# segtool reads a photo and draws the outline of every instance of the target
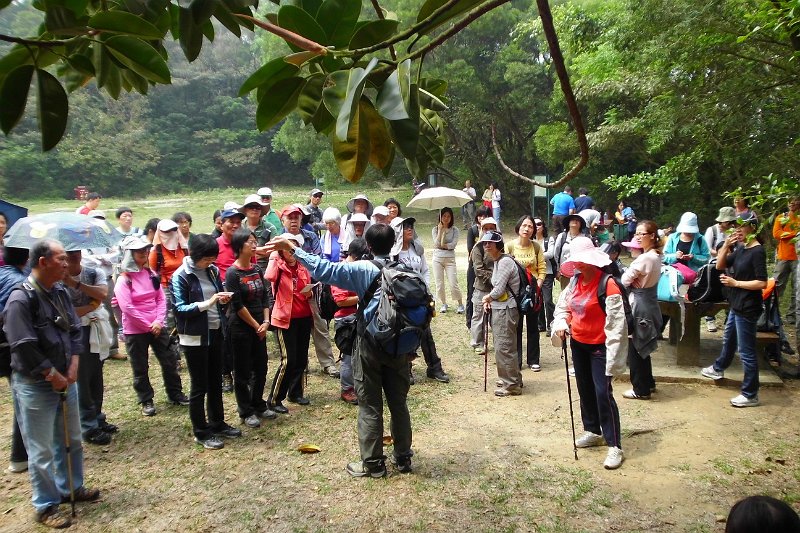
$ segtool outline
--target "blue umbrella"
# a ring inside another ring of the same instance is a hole
[[[53,239],[61,242],[66,251],[70,251],[97,248],[105,248],[113,246],[122,239],[123,235],[105,220],[95,218],[84,215],[62,212],[55,212],[31,216],[20,219],[8,230],[4,241],[6,246],[29,249],[38,241],[45,238]]]
[[[18,219],[28,216],[28,209],[11,203],[4,200],[0,200],[0,213],[3,213],[6,217],[9,229]]]

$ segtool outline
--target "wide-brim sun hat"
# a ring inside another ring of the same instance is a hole
[[[350,223],[359,223],[357,222],[365,223],[369,222],[369,219],[365,214],[361,213],[355,213],[351,215],[348,218],[347,222]]]
[[[719,223],[729,222],[733,222],[737,219],[734,207],[723,207],[719,209],[719,213],[715,221]]]
[[[631,241],[627,241],[621,243],[622,246],[630,249],[634,249],[643,250],[643,248],[640,243],[639,243],[635,240]]]
[[[87,213],[87,217],[88,216],[92,218],[103,220],[106,220],[105,213],[101,210],[92,210]]]
[[[223,206],[223,211],[236,210],[240,209],[243,206],[233,201],[227,201]]]
[[[499,231],[491,230],[486,232],[485,232],[479,241],[482,243],[487,242],[502,243],[503,239],[502,235]]]
[[[377,216],[389,216],[389,212],[388,207],[381,205],[374,208],[372,217]]]
[[[682,214],[679,222],[675,229],[676,233],[680,233],[695,234],[700,232],[697,219],[697,215],[692,212],[686,212]]]
[[[594,266],[600,268],[607,266],[612,263],[610,257],[595,246],[589,237],[579,236],[572,239],[569,246],[569,257],[568,261],[564,262],[561,267],[561,274],[567,277],[572,277],[575,272],[575,264],[582,263]]]
[[[347,208],[350,213],[353,213],[355,202],[357,200],[364,200],[367,204],[367,213],[371,213],[373,211],[374,207],[372,203],[365,194],[359,194],[349,200],[347,204]]]
[[[577,214],[571,214],[564,218],[562,223],[564,228],[568,229],[570,220],[579,220],[580,224],[581,231],[585,230],[587,226],[586,220],[581,216]]]
[[[495,224],[493,225],[497,226],[497,224],[496,220],[492,217],[485,217],[480,223],[481,228],[482,228],[486,225],[491,224]]]
[[[262,215],[266,214],[269,210],[269,204],[262,202],[260,195],[256,194],[250,194],[245,198],[244,202],[240,208],[239,207],[240,212],[245,213],[247,206],[254,205],[259,207],[262,211]]]
[[[137,236],[132,235],[127,237],[122,241],[121,245],[124,250],[132,250],[130,251],[146,249],[152,246],[151,243]]]
[[[261,197],[266,196],[272,197],[272,192],[271,188],[267,187],[263,187],[261,188],[255,193]]]

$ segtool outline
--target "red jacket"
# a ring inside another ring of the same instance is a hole
[[[271,282],[274,298],[274,305],[270,315],[270,322],[272,326],[282,329],[288,329],[292,316],[293,303],[295,298],[302,298],[306,299],[306,295],[299,294],[303,287],[311,282],[311,276],[307,269],[298,263],[296,272],[298,280],[296,290],[293,286],[293,273],[278,252],[273,252],[270,257],[265,276],[267,280]],[[276,285],[280,276],[279,285]]]

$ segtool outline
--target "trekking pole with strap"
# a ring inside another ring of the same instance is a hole
[[[64,432],[64,443],[67,461],[67,476],[70,494],[71,514],[72,518],[76,517],[75,504],[75,494],[73,480],[73,474],[70,441],[68,423],[67,394],[67,388],[64,391],[60,392]]]
[[[487,392],[488,370],[488,347],[489,325],[491,310],[489,310],[484,312],[483,334],[484,332],[484,392]]]
[[[569,371],[567,348],[566,337],[562,342],[562,359],[564,359],[568,394],[572,433],[572,439],[574,455],[576,460],[578,459],[575,428],[572,394],[571,393],[571,385]]]

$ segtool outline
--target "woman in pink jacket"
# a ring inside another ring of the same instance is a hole
[[[123,242],[124,254],[121,265],[121,271],[114,290],[116,302],[122,313],[122,329],[125,335],[126,348],[133,372],[133,384],[144,416],[153,416],[156,412],[153,401],[154,392],[149,379],[148,347],[152,347],[161,368],[165,388],[170,401],[176,405],[189,405],[189,400],[182,391],[181,379],[176,368],[174,356],[169,347],[169,333],[164,326],[166,311],[165,298],[159,278],[148,266],[148,252],[151,244],[137,237],[129,237]]]
[[[288,396],[288,401],[301,405],[307,405],[311,402],[303,395],[303,375],[308,363],[308,353],[313,322],[309,300],[313,293],[310,289],[310,273],[288,252],[274,252],[270,258],[265,277],[272,285],[274,304],[270,318],[270,326],[276,333],[280,354],[280,363],[273,380],[268,402],[271,409],[277,413],[284,414],[289,412],[282,402]],[[286,237],[295,240],[301,248],[304,241],[302,235],[285,234]]]

